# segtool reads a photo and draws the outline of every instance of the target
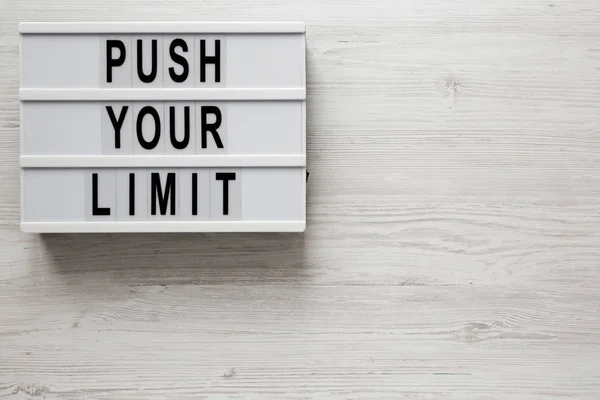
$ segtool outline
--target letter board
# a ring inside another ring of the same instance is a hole
[[[306,107],[305,30],[303,23],[192,23],[32,23],[20,23],[21,88],[21,229],[30,232],[303,232],[306,225]]]

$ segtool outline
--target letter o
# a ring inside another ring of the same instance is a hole
[[[155,148],[158,144],[160,140],[160,133],[161,127],[159,114],[153,107],[149,106],[144,106],[140,111],[137,117],[136,126],[136,130],[138,141],[143,148],[147,150],[151,150]],[[153,139],[149,142],[144,139],[142,126],[144,118],[148,114],[152,116],[154,120],[155,126],[155,130]]]

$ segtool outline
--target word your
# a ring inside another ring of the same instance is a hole
[[[218,131],[221,125],[223,117],[220,108],[216,106],[199,106],[199,118],[198,127],[191,127],[192,106],[184,106],[177,111],[175,106],[169,106],[166,111],[170,143],[174,149],[183,150],[187,148],[190,143],[192,132],[199,132],[201,137],[201,148],[205,150],[208,146],[208,133],[212,136],[217,148],[224,148],[223,142]],[[134,117],[135,135],[142,148],[146,150],[152,150],[159,144],[164,128],[160,112],[152,106],[143,106]],[[121,133],[127,115],[129,111],[129,106],[122,106],[118,111],[112,106],[106,106],[105,108],[114,130],[114,149],[121,149]],[[144,132],[144,120],[147,118],[151,120],[154,128],[149,132]],[[183,126],[177,127],[176,122],[178,113],[183,113]],[[182,139],[178,139],[178,129],[183,131]],[[209,117],[215,121],[209,123]]]
[[[178,198],[177,177],[175,172],[167,173],[165,179],[161,181],[161,174],[156,172],[150,172],[150,186],[147,193],[150,197],[150,204],[149,215],[155,216],[157,215],[166,216],[164,215],[176,216],[177,212]],[[230,191],[230,183],[236,182],[237,174],[234,172],[216,172],[215,177],[216,181],[222,182],[222,215],[226,216],[229,215]],[[99,202],[99,173],[92,173],[92,216],[110,216],[113,211],[110,207],[103,207]],[[137,211],[136,208],[136,173],[128,173],[128,212],[129,216],[135,216]],[[198,196],[199,190],[199,184],[198,173],[191,173],[191,200],[190,211],[192,216],[197,216],[199,200]],[[203,193],[208,193],[209,188],[204,188]]]
[[[163,66],[163,60],[159,60],[159,41],[155,39],[150,40],[150,47],[149,52],[144,43],[149,40],[137,39],[133,44],[136,49],[135,65],[133,69],[140,80],[145,83],[152,83],[157,79],[159,64]],[[190,70],[194,63],[189,54],[194,50],[194,43],[189,43],[181,38],[176,38],[169,43],[168,50],[169,56],[172,62],[177,64],[180,68],[170,67],[168,71],[169,76],[173,82],[182,83],[190,79]],[[214,65],[214,82],[221,83],[221,40],[214,40],[214,54],[207,55],[207,41],[202,38],[199,42],[199,53],[197,57],[199,68],[198,82],[207,83],[207,65]],[[113,69],[123,67],[128,56],[125,43],[120,39],[106,40],[106,82],[113,83]],[[144,70],[144,59],[150,57],[150,67]]]

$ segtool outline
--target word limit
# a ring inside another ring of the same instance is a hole
[[[131,171],[127,176],[127,184],[124,192],[119,192],[121,186],[113,187],[103,186],[100,173],[91,173],[91,216],[111,216],[116,211],[106,204],[102,204],[101,199],[108,197],[101,190],[106,190],[112,193],[116,191],[117,197],[127,197],[127,214],[132,217],[139,214],[137,196],[147,196],[148,203],[144,200],[141,204],[148,204],[148,208],[144,207],[143,214],[150,216],[178,216],[180,212],[193,216],[199,216],[199,203],[210,201],[211,190],[215,187],[207,180],[200,179],[200,173],[196,172],[187,175],[188,179],[181,179],[176,172],[161,173],[157,172],[149,172],[139,177],[137,173]],[[217,172],[213,175],[215,182],[219,183],[221,203],[218,208],[219,215],[226,216],[230,215],[232,185],[236,183],[238,179],[237,172]],[[184,203],[179,197],[184,193],[190,197]],[[187,204],[189,209],[183,211],[181,204]],[[139,190],[142,186],[146,190]]]

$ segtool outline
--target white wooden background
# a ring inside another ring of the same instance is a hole
[[[1,0],[0,19],[0,399],[376,399],[600,399],[600,5],[599,0],[253,0]],[[18,102],[18,22],[74,20],[299,20],[307,23],[309,152],[308,231],[303,235],[170,235],[26,235],[19,231]]]

